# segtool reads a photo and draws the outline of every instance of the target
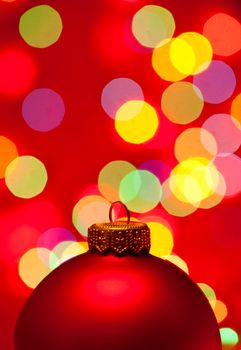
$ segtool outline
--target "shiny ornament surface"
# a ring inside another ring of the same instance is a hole
[[[151,350],[221,350],[221,345],[217,323],[210,306],[204,295],[185,273],[169,262],[155,257],[146,253],[135,255],[130,254],[118,256],[111,252],[102,255],[96,252],[88,252],[66,262],[45,278],[33,292],[23,308],[18,320],[15,333],[15,344],[16,350],[87,350],[101,349],[130,350],[136,349]]]

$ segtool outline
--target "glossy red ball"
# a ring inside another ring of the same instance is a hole
[[[184,272],[169,262],[149,255],[128,255],[119,257],[112,254],[100,255],[96,253],[85,253],[63,264],[40,283],[26,303],[18,319],[15,334],[15,345],[17,350],[130,350],[221,350],[221,343],[217,324],[211,308],[203,293]]]

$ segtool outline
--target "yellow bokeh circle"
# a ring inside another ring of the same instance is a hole
[[[137,100],[133,100],[125,103],[119,108],[116,114],[115,121],[115,129],[122,139],[129,143],[136,144],[141,144],[151,139],[155,134],[157,130],[159,123],[158,116],[156,110],[148,103],[144,101]]]
[[[8,166],[6,170],[5,177],[5,181],[8,188],[16,197],[25,198],[31,198],[36,196],[41,193],[44,189],[46,185],[48,177],[46,169],[43,163],[38,159],[32,156],[19,156],[12,161]]]
[[[177,69],[173,64],[170,57],[170,51],[172,44],[175,39],[166,39],[158,46],[153,50],[152,59],[152,66],[154,70],[159,77],[164,80],[173,82],[182,80],[183,79],[187,77],[187,74],[181,72],[177,70]]]
[[[185,203],[190,203],[195,206],[199,206],[200,202],[213,194],[218,186],[219,180],[219,173],[214,165],[208,159],[200,157],[192,157],[194,158],[189,158],[178,164],[173,170],[170,177],[170,186],[171,190],[176,197],[181,201]]]
[[[50,268],[49,262],[51,251],[45,248],[32,248],[25,253],[20,259],[19,264],[19,275],[22,280],[27,286],[31,288],[35,288],[51,271],[51,266]]]
[[[180,72],[188,76],[189,75],[194,71],[195,63],[195,54],[192,48],[186,41],[179,38],[175,38],[172,42],[170,49],[170,59],[174,67]]]
[[[147,222],[147,224],[150,230],[151,240],[151,245],[150,254],[151,254],[158,257],[162,257],[162,256],[171,254],[174,245],[173,238],[172,234],[169,228],[158,222]]]
[[[170,254],[172,255],[166,255],[162,257],[165,260],[167,260],[178,267],[182,270],[187,274],[189,274],[189,270],[186,262],[181,258],[175,254]]]
[[[212,61],[213,53],[212,47],[208,39],[202,35],[196,32],[187,32],[183,33],[173,40],[170,50],[170,58],[175,68],[182,73],[188,75],[194,75],[199,73],[207,69]]]
[[[162,197],[160,202],[163,207],[169,214],[174,216],[177,217],[184,217],[190,215],[196,211],[197,207],[190,203],[186,203],[181,201],[175,196],[171,190],[170,185],[170,178],[168,178],[162,185],[163,192]]]

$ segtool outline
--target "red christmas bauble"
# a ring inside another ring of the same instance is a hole
[[[96,248],[105,254],[101,254],[94,249],[70,260],[59,267],[39,284],[27,301],[18,319],[15,334],[15,342],[16,350],[102,350],[131,350],[135,349],[162,350],[221,350],[221,345],[218,326],[211,308],[203,293],[195,283],[181,270],[169,262],[155,257],[147,253],[145,245],[147,236],[143,238],[143,229],[134,229],[126,230],[125,237],[119,223],[115,235],[111,237],[110,231],[97,230],[89,248]],[[123,256],[116,255],[116,248],[126,252]],[[137,249],[131,249],[136,245]],[[134,227],[139,224],[133,223]]]

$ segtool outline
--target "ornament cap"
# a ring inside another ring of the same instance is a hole
[[[89,251],[96,251],[102,254],[110,251],[118,255],[121,255],[125,253],[139,254],[148,253],[150,249],[150,231],[148,227],[145,223],[139,222],[130,221],[130,213],[126,206],[121,202],[118,201],[111,204],[109,213],[110,223],[101,223],[93,224],[88,230],[88,237],[87,239],[89,247]],[[113,221],[112,216],[113,209],[115,204],[120,203],[125,209],[127,213],[127,221]]]

